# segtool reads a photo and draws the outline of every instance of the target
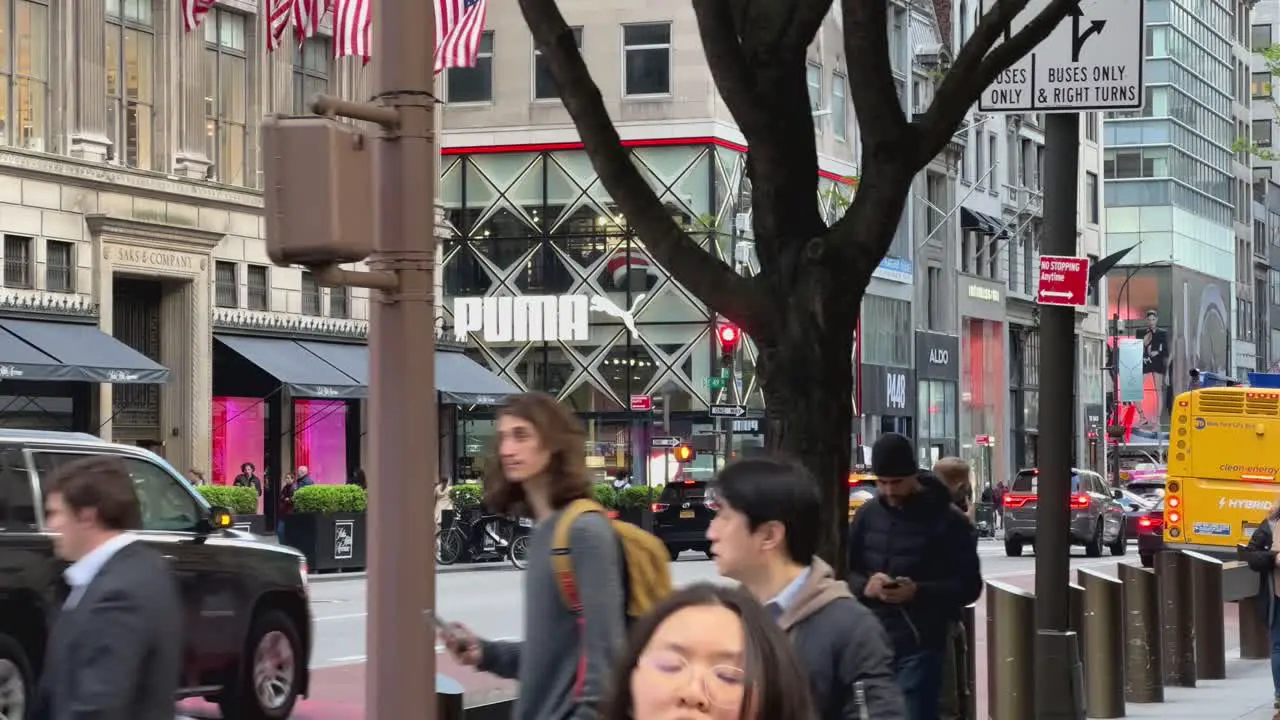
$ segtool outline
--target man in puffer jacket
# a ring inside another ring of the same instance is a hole
[[[910,720],[932,720],[937,716],[946,645],[952,624],[960,620],[963,608],[977,599],[983,589],[975,535],[967,517],[954,506],[948,489],[933,473],[919,469],[912,443],[902,435],[891,433],[881,436],[872,447],[872,470],[877,479],[877,498],[860,508],[849,530],[848,555],[850,589],[877,616],[888,633],[895,652],[896,677],[905,699]]]

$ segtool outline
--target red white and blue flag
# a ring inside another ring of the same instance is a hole
[[[471,67],[475,65],[486,18],[487,0],[436,0],[436,43],[434,67],[436,74],[448,68]]]
[[[199,26],[209,11],[216,4],[216,0],[181,0],[185,31],[190,32]]]

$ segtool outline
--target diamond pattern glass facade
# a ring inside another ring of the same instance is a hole
[[[707,379],[714,373],[716,349],[710,331],[715,315],[680,285],[654,260],[600,182],[582,150],[541,150],[534,152],[478,152],[443,157],[440,196],[453,237],[444,243],[442,270],[446,324],[451,327],[454,297],[579,294],[604,296],[621,308],[632,308],[639,335],[634,338],[619,319],[592,313],[590,339],[579,342],[491,343],[472,336],[469,355],[525,389],[551,392],[580,413],[626,411],[630,395],[667,393],[671,411],[704,410],[709,402]],[[631,149],[636,166],[674,216],[690,228],[705,250],[732,264],[736,240],[750,240],[750,222],[738,223],[740,213],[750,214],[749,187],[742,150],[715,144],[666,144]],[[836,219],[848,204],[852,187],[823,177],[817,200],[827,219]],[[742,390],[749,406],[764,407],[755,376],[756,349],[749,339],[745,345]],[[753,254],[738,258],[741,272],[752,273],[759,269]]]

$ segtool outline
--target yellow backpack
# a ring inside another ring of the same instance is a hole
[[[625,613],[627,625],[644,615],[654,606],[672,592],[670,569],[670,556],[663,542],[653,535],[630,523],[613,520],[612,525],[620,541],[623,565],[623,588],[626,601]],[[551,556],[553,570],[565,605],[577,615],[581,615],[582,607],[572,564],[570,544],[570,528],[583,513],[594,512],[607,515],[607,510],[592,500],[578,499],[565,508],[554,529]]]

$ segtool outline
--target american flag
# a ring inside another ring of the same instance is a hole
[[[291,1],[293,6],[293,18],[296,37],[299,43],[318,34],[322,17],[332,4],[332,0],[282,0],[286,2]]]
[[[274,51],[281,46],[284,34],[288,27],[294,10],[293,5],[296,0],[272,0],[267,20],[267,32],[266,45],[268,52]]]
[[[488,0],[436,0],[436,30],[435,73],[454,67],[474,67],[481,37],[484,28]]]
[[[190,32],[198,27],[211,8],[216,4],[216,0],[181,0],[185,31]]]
[[[371,0],[334,0],[334,36],[336,57],[355,56],[362,57],[367,64],[370,57],[371,31]]]

